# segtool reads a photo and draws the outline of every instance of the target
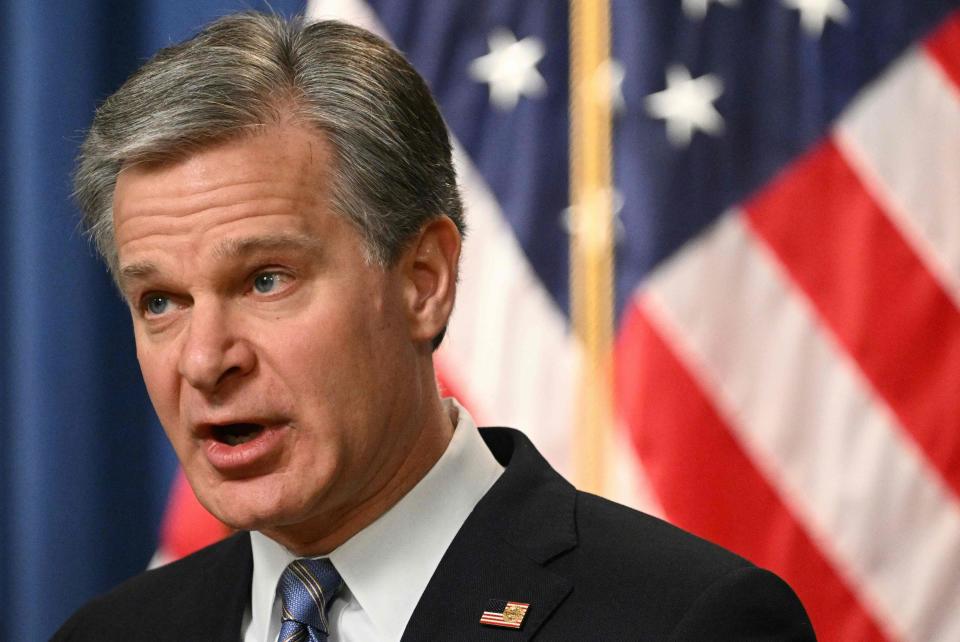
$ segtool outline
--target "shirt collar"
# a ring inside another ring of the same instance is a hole
[[[445,399],[444,404],[455,425],[454,434],[446,450],[426,476],[396,504],[375,521],[332,552],[329,557],[344,580],[351,599],[355,599],[385,640],[399,639],[422,594],[445,552],[468,516],[504,470],[486,447],[470,414],[453,399]],[[254,567],[251,601],[251,626],[265,631],[274,612],[277,582],[284,569],[296,557],[277,543],[258,532],[252,532],[251,539]]]

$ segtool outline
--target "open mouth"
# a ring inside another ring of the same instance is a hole
[[[263,425],[251,423],[235,423],[216,426],[213,427],[212,434],[215,440],[230,446],[237,446],[248,442],[254,439],[263,432],[265,428]]]

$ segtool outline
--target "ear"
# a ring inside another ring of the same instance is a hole
[[[450,218],[441,216],[426,223],[412,243],[403,254],[401,265],[404,281],[404,294],[411,336],[414,341],[423,342],[429,351],[431,341],[445,329],[454,304],[461,242],[459,230]]]

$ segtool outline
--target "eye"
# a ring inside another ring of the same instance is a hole
[[[273,271],[268,271],[259,273],[253,277],[253,289],[260,294],[270,294],[275,293],[285,285],[288,280],[287,276],[279,272]]]
[[[167,312],[170,308],[171,302],[169,297],[161,295],[148,295],[144,300],[142,306],[146,313],[150,316],[160,316]]]

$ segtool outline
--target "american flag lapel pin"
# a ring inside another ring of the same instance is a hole
[[[530,604],[504,600],[490,599],[480,619],[481,624],[499,627],[518,629],[521,627]]]

